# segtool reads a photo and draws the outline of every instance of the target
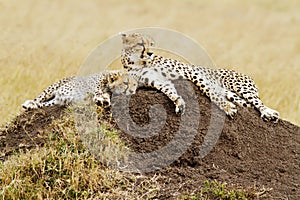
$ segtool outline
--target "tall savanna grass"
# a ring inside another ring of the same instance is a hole
[[[190,36],[199,42],[208,52],[218,67],[230,68],[249,75],[253,78],[259,87],[261,97],[268,106],[279,111],[282,117],[299,125],[300,103],[299,81],[300,77],[300,14],[299,10],[300,2],[295,0],[287,1],[252,1],[248,0],[244,1],[231,0],[227,1],[204,1],[192,0],[176,1],[168,0],[160,2],[131,0],[127,1],[89,1],[71,0],[61,1],[57,0],[49,1],[40,1],[32,0],[22,1],[13,0],[9,1],[0,1],[0,80],[1,87],[0,104],[0,124],[4,124],[21,111],[21,103],[28,99],[32,99],[50,84],[65,76],[76,74],[84,60],[95,47],[110,36],[122,31],[134,28],[152,26],[174,29]]]

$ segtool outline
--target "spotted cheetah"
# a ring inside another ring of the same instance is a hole
[[[161,80],[165,78],[159,75],[153,69],[145,68],[138,70],[129,72],[122,70],[115,70],[102,73],[93,74],[85,77],[75,76],[64,78],[53,84],[41,93],[38,97],[33,100],[28,100],[23,103],[22,107],[27,110],[55,105],[69,105],[83,100],[88,97],[89,94],[93,96],[93,101],[97,104],[104,107],[109,107],[110,105],[111,93],[130,95],[134,94],[139,87],[150,87],[155,88],[165,93],[166,86],[168,90],[173,91],[172,94],[167,96],[173,101],[176,106],[175,111],[176,113],[183,112],[184,107],[185,104],[182,98],[180,98],[172,82],[166,79],[166,84],[161,84]],[[155,82],[154,86],[149,83]]]
[[[81,101],[88,97],[88,95],[92,95],[94,102],[103,106],[106,107],[110,105],[110,95],[109,90],[113,85],[113,83],[117,82],[125,73],[121,71],[115,70],[107,72],[94,74],[85,77],[75,76],[64,78],[53,84],[41,93],[38,97],[33,100],[29,100],[25,101],[22,105],[23,108],[28,110],[31,109],[45,107],[55,105],[66,105],[73,104],[77,102]]]
[[[255,107],[261,114],[261,118],[266,121],[272,121],[276,123],[278,122],[279,114],[278,112],[267,107],[263,104],[259,97],[257,88],[253,80],[249,76],[233,71],[235,70],[221,69],[215,69],[186,64],[170,58],[166,58],[156,54],[152,51],[150,49],[155,43],[151,37],[137,33],[127,34],[121,33],[123,44],[121,59],[122,64],[126,70],[131,71],[139,70],[143,68],[151,68],[163,77],[163,80],[169,80],[184,79],[193,82],[200,90],[205,95],[231,118],[237,113],[237,109],[236,105],[247,107]],[[155,84],[154,82],[150,84]]]

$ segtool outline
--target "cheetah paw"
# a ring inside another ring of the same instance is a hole
[[[34,109],[38,108],[39,107],[37,103],[35,101],[31,100],[26,100],[22,105],[23,108],[27,110]]]
[[[136,93],[136,91],[137,87],[131,87],[124,84],[122,85],[124,86],[115,86],[113,89],[113,93],[116,95],[132,95]]]
[[[185,110],[185,102],[181,97],[179,98],[174,102],[176,107],[175,109],[175,113],[177,114],[179,113],[184,114]]]
[[[272,122],[277,123],[279,118],[279,112],[276,111],[272,109],[268,108],[267,108],[262,111],[261,112],[261,118],[265,121],[274,121]]]
[[[225,107],[224,110],[226,114],[227,115],[232,119],[237,112],[237,108],[236,105],[230,102],[228,102]]]
[[[110,99],[110,95],[107,93],[104,94],[100,96],[95,96],[93,97],[93,101],[98,105],[105,108],[109,107],[111,104]]]

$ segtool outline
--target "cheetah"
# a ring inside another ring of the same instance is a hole
[[[261,114],[261,118],[265,121],[272,121],[277,124],[279,117],[279,113],[263,104],[258,95],[258,89],[255,83],[249,76],[227,69],[215,69],[183,63],[174,59],[163,57],[154,53],[150,48],[154,46],[155,42],[150,36],[137,33],[126,34],[124,33],[120,33],[122,39],[123,45],[121,56],[121,61],[125,69],[129,71],[135,71],[144,68],[151,68],[163,77],[163,80],[170,80],[183,79],[188,80],[194,83],[204,95],[205,95],[232,119],[237,112],[237,106],[250,107],[255,107]]]
[[[165,93],[165,87],[168,87],[169,90],[173,91],[172,95],[167,96],[173,101],[176,106],[175,111],[176,113],[183,112],[185,105],[184,101],[178,94],[172,82],[167,79],[167,84],[159,84],[164,77],[160,77],[153,69],[144,68],[139,70],[129,72],[122,70],[114,70],[102,73],[93,74],[85,77],[75,76],[64,78],[51,85],[36,98],[33,100],[28,100],[23,103],[22,107],[27,110],[55,105],[69,105],[86,99],[90,95],[92,95],[94,103],[103,107],[109,107],[111,104],[111,95],[113,92],[118,95],[121,94],[130,95],[135,94],[139,87],[150,87],[158,89]],[[155,85],[149,84],[155,81]]]
[[[89,95],[93,95],[93,101],[98,104],[104,107],[108,107],[110,104],[110,87],[113,87],[113,83],[116,83],[124,74],[124,72],[117,70],[106,72],[93,74],[85,77],[75,76],[67,77],[60,80],[51,85],[45,90],[37,97],[33,100],[28,100],[23,103],[22,107],[27,110],[38,108],[46,107],[56,105],[68,105],[76,103],[85,100]]]

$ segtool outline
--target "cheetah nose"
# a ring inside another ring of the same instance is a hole
[[[103,107],[109,107],[110,105],[111,104],[107,101],[106,101],[102,103]]]

